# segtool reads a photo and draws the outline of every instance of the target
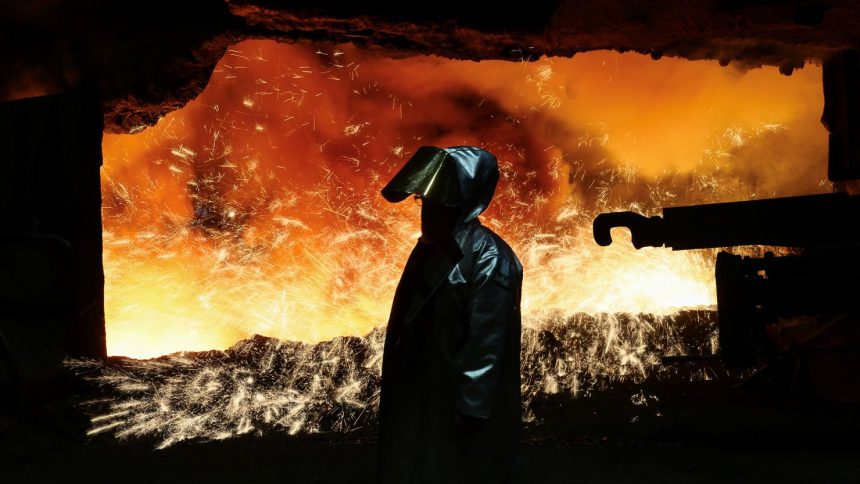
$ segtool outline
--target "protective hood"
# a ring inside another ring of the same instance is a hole
[[[382,194],[389,202],[399,202],[413,194],[449,206],[462,206],[461,223],[475,220],[488,206],[494,193],[499,177],[498,163],[494,155],[478,147],[458,146],[443,148],[425,146],[420,148],[382,190]]]

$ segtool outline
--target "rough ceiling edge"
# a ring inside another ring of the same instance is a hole
[[[227,3],[235,30],[218,33],[200,42],[185,59],[168,61],[162,70],[178,80],[162,87],[154,86],[144,95],[137,89],[124,88],[121,82],[104,90],[105,130],[109,133],[125,133],[153,125],[163,116],[197,97],[207,84],[215,65],[229,46],[250,39],[268,39],[284,43],[308,43],[326,45],[350,43],[392,58],[401,58],[418,55],[433,55],[452,59],[477,61],[489,59],[514,61],[535,60],[544,55],[566,57],[594,50],[636,51],[657,58],[667,56],[698,60],[716,60],[722,65],[732,64],[746,69],[775,64],[786,75],[811,60],[816,61],[839,49],[856,46],[857,33],[851,34],[851,23],[839,24],[837,20],[829,41],[821,41],[821,31],[813,28],[799,28],[795,25],[756,25],[750,20],[734,20],[744,28],[716,23],[712,25],[697,17],[683,25],[672,24],[663,31],[648,29],[647,23],[628,22],[618,29],[612,23],[576,29],[583,20],[566,18],[563,11],[556,15],[547,27],[540,31],[489,32],[448,22],[419,25],[413,22],[395,21],[365,16],[342,18],[309,15],[283,10],[274,10],[250,3]],[[755,35],[744,36],[743,32],[752,28]]]

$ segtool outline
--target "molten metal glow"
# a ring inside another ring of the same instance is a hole
[[[378,190],[420,145],[478,144],[498,155],[503,173],[495,200],[482,220],[512,243],[524,264],[523,398],[525,419],[534,418],[529,402],[545,394],[581,395],[616,381],[637,381],[672,370],[658,367],[661,354],[715,352],[714,312],[679,312],[680,308],[714,305],[713,251],[634,250],[622,232],[611,247],[598,248],[591,238],[591,221],[598,212],[629,209],[649,213],[662,206],[824,192],[826,136],[818,121],[822,106],[819,68],[812,66],[785,78],[769,67],[745,73],[711,63],[602,52],[524,63],[452,61],[429,57],[390,60],[346,46],[331,51],[252,40],[233,47],[217,67],[208,87],[194,102],[133,135],[105,136],[103,181],[107,335],[110,354],[146,357],[178,352],[158,359],[68,363],[76,371],[113,390],[111,398],[92,402],[91,435],[108,432],[120,437],[158,435],[161,448],[186,439],[220,439],[277,428],[290,433],[356,429],[374,421],[384,325],[399,272],[419,232],[419,210],[408,202],[394,206],[383,202]],[[631,398],[635,406],[656,399],[640,391]],[[240,341],[228,350],[194,354],[176,351],[221,349]],[[685,333],[698,335],[685,342],[677,335]]]
[[[361,336],[385,324],[398,274],[418,234],[418,209],[408,203],[389,205],[378,190],[420,145],[478,144],[498,155],[503,173],[496,197],[483,221],[511,242],[525,265],[524,307],[527,320],[534,326],[551,314],[648,313],[668,316],[685,307],[714,305],[712,251],[635,250],[622,239],[605,249],[591,241],[591,219],[601,211],[632,209],[649,212],[661,206],[808,193],[827,189],[815,183],[825,177],[825,132],[818,122],[822,106],[819,67],[811,66],[784,78],[773,67],[744,72],[707,63],[602,51],[529,63],[452,61],[428,56],[391,60],[347,46],[325,50],[250,40],[233,47],[219,63],[205,91],[193,102],[134,134],[104,136],[103,200],[106,312],[108,353],[143,358],[179,351],[221,349],[253,334],[312,343],[343,335]]]

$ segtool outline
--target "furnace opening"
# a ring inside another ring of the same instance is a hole
[[[384,203],[378,190],[419,146],[482,145],[497,155],[503,172],[495,200],[482,220],[512,243],[525,266],[524,317],[532,327],[574,316],[624,313],[663,316],[715,304],[712,251],[637,250],[623,243],[599,249],[591,238],[591,223],[596,213],[629,209],[646,212],[669,206],[826,192],[827,133],[819,121],[823,105],[820,66],[810,65],[784,77],[775,66],[746,71],[719,63],[601,51],[529,62],[461,61],[430,57],[389,58],[351,46],[288,45],[256,39],[230,47],[199,97],[151,126],[123,135],[104,135],[102,180],[107,353],[144,358],[180,351],[223,349],[254,334],[312,343],[340,336],[362,336],[385,323],[400,270],[418,234],[417,207]]]

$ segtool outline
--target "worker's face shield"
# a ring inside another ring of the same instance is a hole
[[[382,194],[389,202],[399,202],[411,195],[417,195],[422,199],[427,200],[450,207],[463,205],[462,196],[457,177],[455,162],[444,149],[426,146],[420,148],[382,190]]]

